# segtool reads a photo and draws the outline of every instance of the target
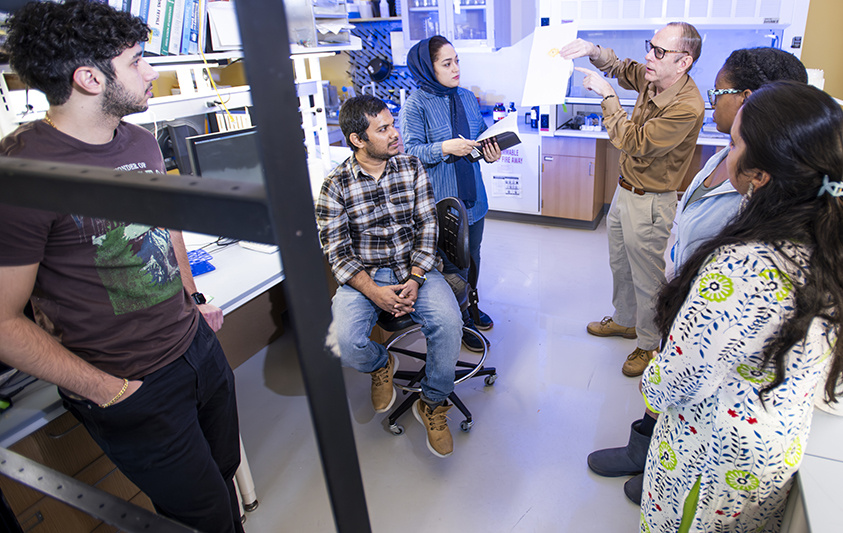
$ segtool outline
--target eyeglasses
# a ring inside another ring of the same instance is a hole
[[[645,49],[648,54],[652,50],[653,50],[655,58],[660,60],[663,59],[666,53],[673,53],[686,54],[691,55],[686,51],[665,49],[661,47],[652,44],[650,40],[645,40]]]
[[[707,92],[709,101],[712,107],[715,107],[717,98],[719,95],[728,94],[739,94],[743,92],[743,91],[736,89],[709,89]]]

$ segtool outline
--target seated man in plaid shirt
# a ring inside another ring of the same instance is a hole
[[[372,405],[378,413],[390,410],[397,396],[391,379],[399,362],[384,347],[368,338],[380,312],[386,311],[398,316],[409,314],[421,325],[427,342],[426,375],[421,382],[422,396],[413,407],[414,416],[426,427],[428,448],[437,457],[446,457],[454,451],[446,415],[451,406],[446,401],[454,387],[455,367],[460,348],[462,319],[454,294],[438,270],[436,251],[438,225],[433,192],[422,164],[416,157],[399,153],[399,135],[392,116],[383,102],[371,95],[348,99],[340,111],[338,122],[354,154],[333,170],[323,183],[316,207],[320,241],[339,286],[332,302],[333,321],[328,344],[338,347],[342,364],[372,375]]]

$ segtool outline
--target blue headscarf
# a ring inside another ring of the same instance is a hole
[[[449,88],[441,84],[436,78],[433,63],[430,56],[429,43],[430,39],[426,39],[419,42],[410,49],[407,57],[409,69],[421,90],[437,96],[448,96],[450,110],[452,134],[453,139],[462,136],[467,139],[471,138],[470,128],[462,101],[458,93],[458,87]],[[455,171],[459,196],[469,209],[473,206],[477,198],[475,175],[473,164],[465,157],[457,157],[452,155],[446,160],[446,164],[453,164]]]

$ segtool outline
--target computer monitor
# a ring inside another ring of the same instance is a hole
[[[159,143],[165,160],[165,164],[168,171],[177,168],[181,175],[188,175],[193,174],[190,162],[188,146],[186,139],[191,136],[196,136],[199,132],[191,125],[179,123],[167,124],[159,139]]]
[[[194,175],[208,178],[255,183],[265,183],[264,172],[259,159],[256,132],[256,126],[251,128],[187,137],[189,160]]]

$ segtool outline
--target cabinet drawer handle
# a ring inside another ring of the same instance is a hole
[[[68,429],[61,433],[57,434],[48,434],[48,437],[52,439],[59,439],[65,436],[77,428],[81,426],[81,423],[77,422],[77,423]]]
[[[37,511],[31,516],[23,520],[21,527],[24,533],[27,533],[33,530],[33,529],[44,521],[44,518],[40,510]]]
[[[589,176],[593,176],[593,163],[591,162],[589,162],[589,169],[588,174]]]

